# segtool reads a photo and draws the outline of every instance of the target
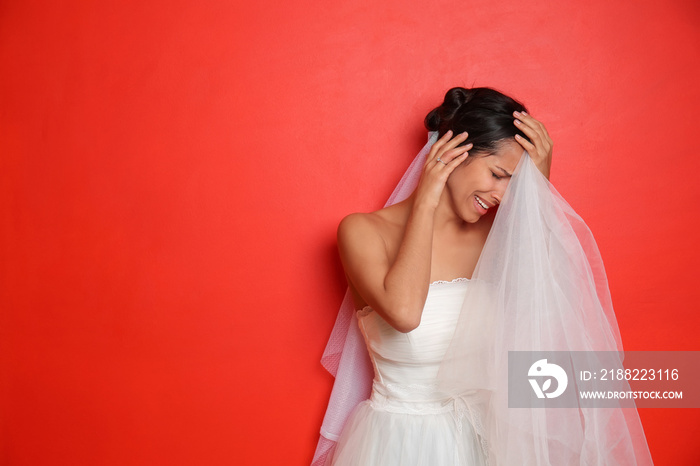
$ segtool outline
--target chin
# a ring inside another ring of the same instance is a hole
[[[484,214],[477,213],[473,213],[471,217],[469,218],[464,218],[465,222],[474,224],[485,218],[489,218],[494,216],[496,212],[497,206],[491,208]]]
[[[482,216],[477,213],[471,213],[468,215],[462,215],[460,216],[463,221],[463,222],[473,224],[477,223],[484,216]]]

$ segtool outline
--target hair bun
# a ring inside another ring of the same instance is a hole
[[[460,87],[455,87],[446,92],[443,103],[428,114],[425,119],[425,126],[430,131],[439,131],[445,124],[452,120],[459,109],[472,98],[474,90]]]

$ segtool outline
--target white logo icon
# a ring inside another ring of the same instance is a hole
[[[566,389],[568,382],[568,378],[566,373],[559,365],[552,363],[547,363],[547,359],[542,359],[535,362],[530,368],[528,372],[528,377],[547,377],[541,388],[537,380],[533,378],[529,378],[529,382],[538,398],[555,398],[561,395]],[[552,378],[557,381],[556,391],[548,392],[551,386]]]

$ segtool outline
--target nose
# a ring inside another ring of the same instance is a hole
[[[497,186],[495,186],[492,192],[492,198],[497,205],[501,203],[503,196],[504,195],[510,180],[508,178],[505,183],[501,182],[505,180],[500,180]]]

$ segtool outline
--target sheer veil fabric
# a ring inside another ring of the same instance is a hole
[[[637,410],[632,408],[508,408],[508,351],[620,351],[617,367],[622,367],[622,345],[601,257],[592,234],[586,225],[535,166],[528,154],[524,152],[509,183],[471,280],[454,335],[438,374],[438,384],[462,405],[478,428],[488,452],[490,465],[646,465],[652,462]],[[350,413],[362,401],[370,397],[373,369],[356,320],[351,295],[347,292],[321,361],[324,367],[336,377],[312,466],[323,465],[334,446]],[[412,162],[386,204],[391,205],[407,198],[417,186],[426,156],[438,135],[431,131],[427,143]],[[582,369],[572,362],[572,370]]]
[[[370,397],[373,376],[373,367],[355,316],[354,304],[348,289],[341,305],[335,324],[321,360],[322,365],[336,378],[321,429],[321,436],[311,466],[322,466],[339,437],[345,422],[354,408],[362,401]],[[424,163],[432,145],[437,141],[437,132],[431,132],[425,145],[411,163],[386,203],[385,208],[408,198],[418,184]]]

